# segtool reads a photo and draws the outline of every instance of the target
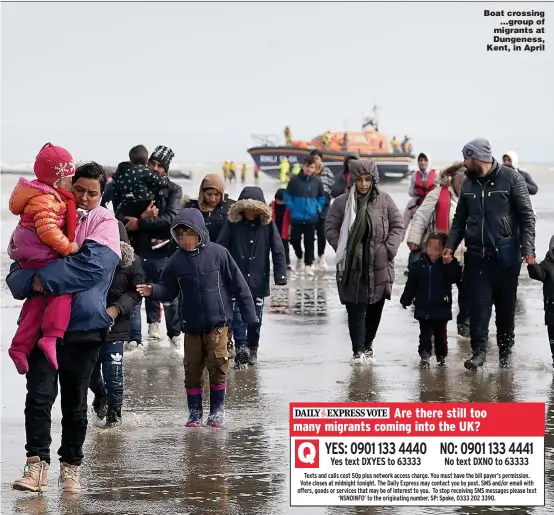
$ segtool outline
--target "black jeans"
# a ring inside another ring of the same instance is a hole
[[[368,305],[347,303],[345,305],[348,316],[348,324],[353,353],[362,352],[372,349],[373,342],[380,324],[383,309],[386,299],[382,299],[376,303]]]
[[[488,330],[493,305],[494,303],[496,313],[497,344],[501,350],[508,350],[513,346],[515,341],[514,326],[516,299],[520,266],[508,270],[500,268],[497,259],[487,257],[483,258],[466,255],[465,264],[466,270],[465,279],[471,295],[470,310],[470,327],[471,345],[474,352],[487,350]]]
[[[317,223],[316,229],[317,235],[317,240],[318,256],[323,256],[325,252],[326,245],[325,228],[325,218],[320,218]]]
[[[316,228],[316,222],[295,222],[293,221],[291,225],[291,244],[298,259],[302,259],[304,255],[304,264],[308,266],[312,265],[314,260],[314,243]],[[302,248],[302,236],[304,239],[304,254]]]
[[[290,249],[289,240],[282,239],[283,246],[284,246],[286,262],[287,266],[290,265]]]
[[[253,297],[255,309],[259,322],[249,325],[248,325],[243,322],[242,317],[238,303],[234,302],[232,328],[232,332],[236,349],[247,346],[249,348],[258,348],[259,344],[262,323],[264,302],[264,298],[260,297]]]
[[[105,389],[107,393],[107,407],[122,408],[124,389],[123,364],[124,341],[118,341],[116,342],[105,342],[102,346],[90,380],[90,388],[95,394],[99,394]]]
[[[27,457],[39,456],[41,460],[50,463],[51,427],[51,411],[58,393],[58,379],[61,397],[62,425],[61,446],[58,451],[61,461],[73,465],[80,465],[83,458],[82,449],[86,436],[88,422],[87,417],[87,396],[91,376],[99,354],[101,343],[77,342],[65,345],[59,338],[56,350],[59,369],[55,372],[40,349],[36,345],[28,357],[29,370],[26,375],[27,391],[25,410],[26,448]]]
[[[468,284],[466,268],[464,266],[463,278],[461,282],[457,283],[458,293],[458,305],[459,311],[457,317],[457,324],[462,325],[469,325],[470,313],[470,303],[471,295],[469,287],[468,289]]]
[[[159,282],[161,274],[169,259],[164,257],[160,258],[140,258],[145,276],[145,282],[152,283],[150,284]],[[164,312],[168,338],[172,338],[181,334],[181,323],[178,305],[178,299],[176,299],[169,305],[164,305]],[[152,300],[151,297],[145,297],[145,306],[148,324],[161,322],[161,303],[156,300]],[[141,321],[140,317],[135,316],[133,328],[135,332],[143,332],[136,329]]]
[[[434,340],[435,354],[437,358],[446,357],[448,353],[447,329],[448,321],[424,320],[420,320],[419,323],[420,327],[419,346],[418,351],[421,357],[422,353],[432,355],[433,351],[433,336]]]

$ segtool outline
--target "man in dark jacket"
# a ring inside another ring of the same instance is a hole
[[[181,211],[182,188],[169,179],[168,186],[158,192],[154,203],[141,214],[140,218],[126,217],[125,227],[129,234],[130,240],[135,252],[139,256],[145,275],[146,281],[158,282],[162,271],[176,248],[171,236],[171,227],[176,216]],[[172,304],[164,304],[165,319],[167,331],[167,335],[175,352],[181,349],[180,334],[180,323],[176,300]],[[154,340],[160,340],[159,325],[161,318],[161,307],[158,301],[147,298],[145,302],[149,339]],[[159,175],[167,175],[173,155],[172,151],[167,147],[158,146],[149,159],[149,167]],[[140,343],[141,328],[140,307],[133,312],[131,320],[131,340]]]
[[[302,171],[297,175],[292,177],[287,187],[284,197],[285,203],[291,214],[291,243],[297,257],[297,270],[301,270],[305,266],[307,276],[314,276],[314,244],[316,228],[320,214],[324,210],[327,201],[322,181],[315,175],[315,157],[309,156],[304,162]],[[301,246],[302,237],[304,238],[304,253]]]
[[[242,317],[246,324],[254,324],[257,320],[253,301],[247,284],[239,268],[226,249],[210,241],[204,218],[198,209],[183,209],[175,219],[172,226],[172,235],[180,247],[169,260],[158,284],[140,285],[138,289],[144,297],[151,295],[159,300],[172,301],[178,297],[183,330],[185,334],[185,384],[190,415],[187,427],[198,427],[202,421],[202,395],[204,387],[204,368],[208,368],[210,383],[210,413],[207,424],[219,428],[223,422],[223,408],[229,363],[227,345],[227,330],[233,318],[233,297],[240,307]]]
[[[266,204],[262,190],[258,187],[245,187],[241,193],[238,201],[233,204],[229,210],[229,219],[220,234],[217,243],[227,248],[247,281],[254,301],[258,320],[255,324],[247,325],[243,323],[239,308],[235,305],[232,329],[236,347],[235,363],[237,368],[241,368],[247,364],[256,365],[261,328],[264,298],[269,296],[270,252],[272,256],[275,285],[286,285],[286,263],[284,247],[278,229],[273,221],[271,208]]]
[[[349,176],[349,170],[348,163],[353,160],[359,160],[359,154],[355,152],[354,153],[350,153],[344,158],[343,169],[342,173],[336,177],[336,178],[331,191],[331,197],[336,198],[345,193],[348,184]]]
[[[137,291],[137,285],[144,283],[144,274],[139,260],[130,244],[123,224],[119,222],[121,245],[121,262],[117,267],[106,299],[107,311],[113,322],[107,337],[100,350],[99,356],[90,381],[90,388],[95,395],[93,403],[93,408],[99,419],[106,417],[106,428],[114,427],[121,424],[121,412],[124,390],[123,367],[124,341],[129,341],[131,313],[136,306],[140,306],[141,296]]]
[[[508,367],[511,359],[511,349],[514,344],[514,321],[517,289],[522,257],[529,264],[535,263],[535,219],[526,184],[520,173],[499,163],[493,158],[489,142],[480,138],[467,143],[462,150],[468,178],[462,186],[457,207],[443,256],[445,262],[450,263],[454,251],[464,238],[467,249],[465,260],[468,284],[472,295],[470,313],[470,331],[473,356],[464,363],[468,370],[475,370],[484,364],[486,357],[489,324],[493,303],[496,311],[497,340],[501,367]]]

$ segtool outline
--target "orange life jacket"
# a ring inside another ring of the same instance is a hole
[[[431,169],[424,185],[423,182],[422,174],[420,170],[416,171],[416,174],[414,186],[414,192],[417,197],[416,203],[418,206],[422,204],[424,199],[426,195],[436,187],[436,173],[434,169]]]

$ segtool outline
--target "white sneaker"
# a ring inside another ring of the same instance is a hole
[[[297,259],[296,264],[296,271],[300,271],[304,270],[304,261],[301,259]]]
[[[181,335],[173,337],[170,339],[171,349],[175,352],[180,352],[182,347],[181,342]]]
[[[160,340],[159,324],[157,323],[150,323],[148,327],[148,337],[151,339],[156,340]]]
[[[309,277],[313,277],[315,274],[314,266],[312,265],[306,265],[305,268],[305,275]]]
[[[125,352],[138,352],[143,353],[144,351],[144,347],[142,343],[139,344],[137,341],[128,341],[130,342],[125,342],[124,348]]]
[[[363,364],[365,360],[365,358],[364,353],[358,352],[356,353],[355,353],[351,359],[351,364],[356,365]]]
[[[320,256],[318,259],[318,268],[322,270],[328,269],[327,268],[327,263],[325,257],[326,256]]]

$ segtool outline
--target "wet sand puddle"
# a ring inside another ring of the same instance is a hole
[[[58,400],[52,412],[53,440],[49,492],[41,496],[12,491],[11,482],[20,475],[25,460],[23,414],[25,392],[24,379],[18,376],[7,354],[20,306],[10,295],[2,281],[2,514],[55,514],[289,514],[413,515],[436,514],[484,515],[500,512],[518,515],[547,515],[554,500],[554,388],[552,366],[544,322],[541,285],[530,280],[524,267],[520,279],[516,325],[517,339],[512,370],[500,371],[493,327],[491,323],[491,350],[487,367],[476,374],[463,369],[463,361],[470,351],[469,341],[457,338],[454,321],[449,326],[449,356],[446,368],[419,369],[417,351],[418,327],[410,310],[404,311],[397,303],[405,282],[403,271],[409,253],[403,243],[397,262],[397,270],[392,302],[387,303],[375,345],[376,362],[355,368],[348,363],[351,354],[345,312],[336,295],[332,251],[328,254],[329,269],[308,280],[292,272],[288,287],[274,287],[265,307],[258,367],[230,373],[227,401],[227,427],[222,430],[204,428],[185,430],[186,407],[181,356],[171,354],[167,340],[141,355],[134,353],[125,355],[125,398],[123,426],[108,431],[91,415],[81,475],[86,491],[79,496],[64,497],[56,490],[58,467],[56,452],[60,437],[60,409]],[[469,401],[518,402],[528,400],[547,402],[546,471],[546,507],[529,508],[491,507],[389,507],[293,508],[289,507],[288,406],[289,401]],[[547,202],[554,189],[537,177],[542,190],[533,200],[537,213],[537,255],[542,259],[554,228],[554,220]],[[387,187],[402,210],[407,198],[405,184]],[[2,244],[4,249],[16,220],[6,214],[2,230]],[[16,179],[2,177],[4,205]],[[278,186],[268,181],[263,186],[268,202]],[[10,260],[2,254],[2,267],[4,277]],[[234,198],[240,186],[229,192]]]

